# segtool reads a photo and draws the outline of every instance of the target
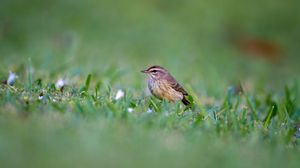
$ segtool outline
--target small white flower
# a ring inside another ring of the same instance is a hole
[[[300,131],[300,126],[298,129],[299,133]]]
[[[39,96],[38,98],[39,100],[43,100],[44,96]]]
[[[118,100],[124,97],[125,94],[124,91],[120,90],[118,90],[116,96],[115,95],[115,100]]]
[[[18,77],[16,74],[10,71],[9,72],[9,76],[7,80],[7,84],[11,86],[14,85],[15,82]]]
[[[154,111],[150,108],[148,108],[147,111],[147,113],[152,113]]]
[[[65,82],[61,77],[60,80],[59,78],[55,84],[55,88],[58,90],[59,90],[63,87],[65,86]]]
[[[133,108],[129,108],[126,110],[130,113],[131,113],[135,110]]]

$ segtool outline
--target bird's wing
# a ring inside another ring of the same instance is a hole
[[[167,79],[168,82],[173,89],[179,92],[180,92],[185,96],[189,95],[188,94],[178,82],[170,75],[169,76]]]

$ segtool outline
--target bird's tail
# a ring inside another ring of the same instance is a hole
[[[182,103],[187,106],[188,106],[192,103],[188,100],[187,100],[185,96],[184,96],[182,100]]]

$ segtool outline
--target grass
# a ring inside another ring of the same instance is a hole
[[[243,2],[231,0],[221,5],[216,1],[206,2],[190,1],[171,3],[163,1],[118,1],[114,3],[107,1],[47,1],[41,2],[32,0],[31,3],[19,1],[4,1],[0,8],[0,80],[6,80],[9,71],[15,72],[19,77],[13,86],[0,84],[0,167],[173,167],[299,167],[299,125],[300,119],[298,48],[299,25],[298,2],[288,3],[264,1]],[[152,64],[159,64],[169,69],[191,95],[194,102],[193,108],[186,110],[182,104],[160,101],[147,94],[145,80],[141,70]],[[285,53],[278,62],[241,51],[227,39],[231,34],[232,29],[244,35],[277,43]],[[56,88],[57,79],[63,79],[67,84],[62,88]],[[124,97],[115,100],[118,91],[124,92]]]
[[[198,165],[209,166],[216,166],[225,165],[229,167],[251,167],[280,166],[296,167],[299,163],[298,158],[299,148],[297,144],[295,125],[299,117],[299,109],[297,112],[297,100],[290,94],[296,91],[286,87],[286,96],[276,101],[268,96],[266,100],[244,94],[236,94],[230,89],[220,105],[200,106],[196,103],[194,109],[185,111],[180,103],[172,104],[165,102],[160,102],[150,97],[133,96],[135,91],[126,90],[126,96],[118,100],[113,99],[117,91],[109,86],[96,84],[94,88],[89,85],[94,84],[92,75],[88,75],[86,82],[79,86],[67,86],[61,91],[56,89],[53,83],[44,83],[40,81],[33,81],[32,87],[13,86],[1,85],[1,147],[2,151],[9,151],[1,153],[1,163],[10,167],[18,167],[22,165],[44,167],[54,165],[76,167],[101,165],[109,167],[134,165],[139,167],[168,166],[178,167]],[[129,112],[127,108],[134,108],[133,112]],[[42,92],[43,99],[39,101]],[[153,112],[148,112],[150,107]]]

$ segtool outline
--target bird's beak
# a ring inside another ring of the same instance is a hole
[[[144,73],[148,73],[148,71],[147,70],[143,70],[140,72]]]

